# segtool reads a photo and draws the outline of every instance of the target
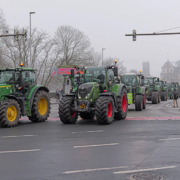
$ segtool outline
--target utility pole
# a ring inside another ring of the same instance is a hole
[[[136,36],[148,36],[161,35],[176,35],[180,34],[180,32],[168,33],[154,33],[156,32],[152,33],[145,33],[137,34],[135,29],[134,31],[133,29],[133,33],[131,34],[125,34],[125,36],[132,36],[133,37],[133,41],[136,41]]]
[[[33,66],[32,60],[31,47],[31,42],[32,44],[31,35],[31,14],[35,14],[35,12],[31,12],[29,13],[30,17],[30,63],[32,68]]]

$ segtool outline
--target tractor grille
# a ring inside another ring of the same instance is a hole
[[[93,85],[91,84],[83,84],[79,86],[79,90],[78,91],[79,95],[83,98],[85,98],[85,96],[91,92]]]

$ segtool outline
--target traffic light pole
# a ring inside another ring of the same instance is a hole
[[[25,33],[21,34],[12,34],[0,35],[0,37],[4,37],[13,36],[25,36],[27,34]]]
[[[133,37],[133,41],[136,41],[136,36],[147,36],[160,35],[176,35],[180,34],[180,32],[166,33],[146,33],[136,34],[136,30],[133,30],[133,34],[125,34],[125,36],[132,36]]]

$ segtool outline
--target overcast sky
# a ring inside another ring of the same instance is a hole
[[[180,35],[162,36],[151,36],[137,37],[137,41],[133,42],[131,37],[125,37],[125,34],[132,33],[132,29],[136,29],[138,33],[150,33],[180,26],[180,0],[100,0],[0,0],[0,7],[3,11],[8,24],[12,27],[18,25],[22,27],[29,25],[29,12],[34,10],[37,14],[32,15],[32,27],[36,27],[45,30],[53,36],[53,34],[59,25],[70,25],[84,32],[90,38],[92,45],[96,51],[101,52],[102,47],[107,49],[104,52],[104,57],[119,57],[124,63],[128,70],[132,69],[141,70],[143,61],[150,61],[150,66],[151,74],[155,76],[159,76],[163,64],[167,59],[167,52],[169,52],[169,57],[170,61],[176,61],[180,59]],[[180,31],[180,28],[173,31],[175,32]]]

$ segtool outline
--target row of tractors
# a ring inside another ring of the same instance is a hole
[[[168,97],[173,98],[173,93],[172,92],[174,88],[179,88],[179,83],[166,83],[158,78],[152,77],[144,77],[141,73],[139,74],[128,73],[122,76],[118,76],[118,68],[116,65],[117,61],[115,61],[115,65],[104,67],[93,67],[81,68],[76,66],[72,67],[69,75],[68,84],[70,80],[71,88],[70,93],[64,95],[61,99],[59,105],[59,117],[63,124],[72,124],[76,122],[79,116],[84,119],[93,119],[95,116],[98,124],[109,124],[114,120],[126,119],[129,104],[135,104],[136,111],[141,111],[146,108],[146,100],[150,101],[154,104],[160,103],[161,101],[167,101]],[[35,70],[28,68],[22,68],[23,64],[20,68],[10,69],[0,69],[0,127],[13,127],[17,125],[21,116],[27,116],[31,122],[44,122],[49,116],[51,106],[50,108],[49,90],[43,85],[37,85],[36,81]]]

